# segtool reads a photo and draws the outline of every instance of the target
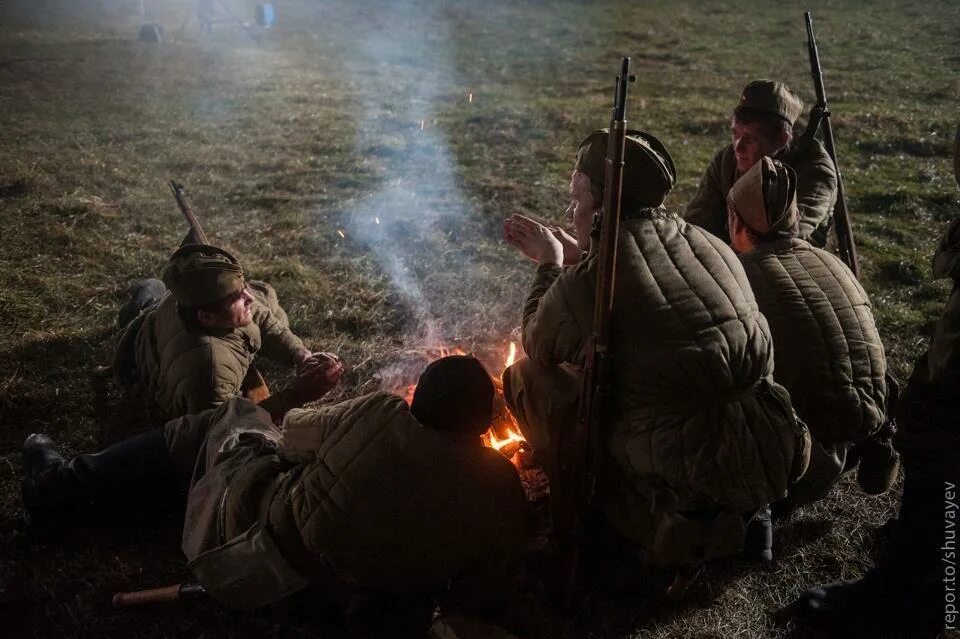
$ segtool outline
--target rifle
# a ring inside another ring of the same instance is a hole
[[[112,605],[118,608],[145,604],[174,602],[183,600],[199,598],[206,594],[205,588],[198,583],[186,582],[178,584],[146,590],[127,592],[117,592],[112,599]]]
[[[604,202],[599,222],[600,234],[598,251],[597,284],[592,333],[586,345],[586,357],[580,394],[577,424],[572,433],[561,433],[559,444],[560,454],[558,516],[555,523],[560,544],[561,559],[565,571],[564,600],[567,605],[571,604],[577,580],[584,522],[594,499],[600,456],[600,418],[603,413],[603,403],[609,393],[609,347],[618,233],[621,209],[621,192],[625,151],[627,86],[635,78],[629,75],[630,58],[624,56],[616,83],[613,112],[608,139],[604,187]]]
[[[843,180],[838,162],[829,110],[826,98],[818,50],[813,29],[811,12],[807,11],[805,15],[810,66],[817,100],[817,104],[812,108],[809,123],[804,135],[808,143],[812,143],[818,130],[822,127],[825,147],[833,162],[837,178],[837,200],[834,210],[834,219],[840,257],[848,266],[854,275],[859,279],[859,266],[850,217],[846,204]]]
[[[191,230],[185,238],[182,244],[191,243],[186,240],[190,239],[196,239],[194,243],[209,244],[208,240],[187,199],[183,186],[174,180],[170,180],[170,185],[179,208],[189,224]]]

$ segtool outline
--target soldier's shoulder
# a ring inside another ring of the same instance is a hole
[[[732,143],[727,143],[716,151],[712,159],[712,163],[718,163],[722,161],[727,158],[735,157],[735,155]]]
[[[246,282],[247,288],[256,303],[269,307],[278,303],[278,297],[274,288],[269,284],[263,281],[257,280],[250,280]]]
[[[816,247],[806,242],[803,242],[802,251],[804,256],[811,260],[816,260],[821,263],[830,267],[831,271],[845,278],[856,279],[848,267],[839,256],[827,250]]]
[[[496,501],[500,502],[500,509],[511,502],[515,508],[522,508],[521,503],[525,506],[525,501],[522,484],[517,468],[499,450],[485,446],[475,449],[475,455],[478,461],[477,472],[477,478],[486,486],[484,490],[493,493]]]
[[[366,421],[390,421],[394,419],[404,420],[412,417],[405,399],[396,394],[385,391],[376,391],[371,393],[343,401],[333,406],[340,409],[345,416],[349,416]]]
[[[832,168],[832,160],[825,146],[820,140],[815,138],[810,140],[801,135],[791,141],[782,159],[799,173],[806,167],[823,165]]]
[[[735,153],[732,144],[728,144],[718,149],[712,158],[710,163],[707,168],[707,172],[721,172],[725,169],[731,166],[735,167],[736,163]]]

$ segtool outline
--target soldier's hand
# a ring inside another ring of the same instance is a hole
[[[549,227],[554,236],[561,244],[563,248],[563,265],[568,266],[577,264],[581,258],[581,251],[575,238],[559,227]]]
[[[311,357],[301,366],[290,388],[292,394],[296,401],[301,404],[310,402],[319,399],[338,384],[344,370],[342,363],[337,359],[331,358],[327,353],[317,353],[325,357]]]
[[[324,364],[329,365],[340,362],[339,357],[335,354],[327,352],[311,352],[305,350],[300,358],[296,361],[298,373],[313,364]]]
[[[564,262],[564,247],[561,242],[548,227],[534,220],[518,214],[515,214],[504,222],[504,238],[507,243],[516,248],[524,255],[540,264],[552,263],[559,265]]]

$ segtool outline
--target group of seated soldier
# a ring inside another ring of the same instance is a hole
[[[423,370],[411,404],[392,394],[376,393],[311,410],[299,407],[320,398],[338,383],[344,368],[335,354],[310,352],[293,332],[271,286],[246,279],[238,261],[223,249],[188,243],[173,254],[162,279],[134,295],[143,308],[127,326],[114,360],[116,378],[139,391],[169,422],[97,453],[64,460],[46,435],[30,435],[24,446],[23,501],[34,525],[53,528],[81,517],[172,500],[185,514],[181,546],[195,575],[213,598],[233,608],[257,609],[309,588],[347,607],[354,633],[364,636],[422,634],[437,600],[464,609],[481,608],[513,576],[529,531],[524,492],[512,464],[480,441],[492,418],[494,384],[473,356],[443,357]],[[746,86],[732,117],[732,143],[716,155],[683,217],[663,206],[678,177],[665,144],[647,132],[627,131],[611,342],[611,388],[601,430],[603,461],[593,516],[652,564],[685,569],[740,552],[765,563],[772,560],[772,521],[825,496],[842,475],[856,469],[859,485],[871,495],[887,491],[897,474],[891,411],[896,393],[866,292],[845,264],[824,249],[837,183],[833,163],[816,139],[794,139],[792,128],[803,106],[782,82],[756,81]],[[571,177],[569,216],[575,235],[518,214],[504,221],[504,240],[538,264],[521,316],[524,357],[503,372],[503,389],[508,406],[551,482],[558,481],[558,433],[574,427],[583,359],[592,328],[597,275],[596,222],[601,219],[608,131],[599,129],[580,143]],[[897,416],[907,430],[907,487],[892,559],[861,582],[807,592],[791,609],[813,621],[834,626],[871,619],[918,628],[942,626],[930,535],[934,485],[957,478],[956,411],[950,411],[951,392],[957,392],[955,310],[952,300],[927,358],[921,358]],[[252,362],[258,353],[297,367],[296,377],[285,390],[267,394]],[[938,251],[941,276],[955,277],[959,241],[953,225]],[[938,462],[926,463],[929,437],[941,437]],[[850,613],[874,605],[880,599],[883,615]],[[920,606],[896,594],[926,593]]]

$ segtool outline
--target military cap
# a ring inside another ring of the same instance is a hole
[[[739,117],[745,115],[773,115],[787,122],[792,126],[802,111],[803,103],[784,83],[767,80],[756,80],[749,83],[743,90],[739,101],[734,111],[734,116]]]
[[[659,206],[676,183],[676,170],[670,154],[659,140],[650,134],[637,130],[628,130],[626,134],[623,178],[621,194],[623,206],[627,209]],[[602,192],[604,184],[609,129],[600,129],[590,134],[579,146],[575,169],[587,175],[597,192]]]
[[[188,244],[180,248],[171,256],[162,278],[165,284],[179,304],[191,307],[204,306],[224,298],[243,288],[244,284],[243,272],[238,260],[224,249],[204,244]]]
[[[475,357],[467,355],[445,357],[431,362],[420,376],[411,404],[411,412],[422,425],[433,429],[481,436],[489,428],[493,413],[494,386],[490,375]]]
[[[745,225],[760,235],[790,230],[797,221],[799,216],[796,201],[796,191],[797,179],[795,171],[790,167],[764,155],[757,163],[738,179],[727,194],[727,203],[743,221]]]

